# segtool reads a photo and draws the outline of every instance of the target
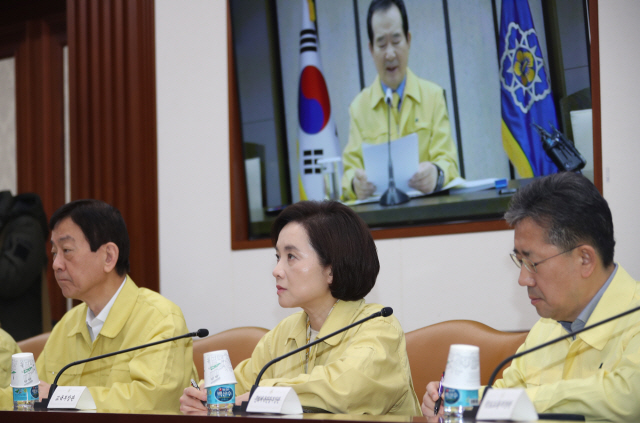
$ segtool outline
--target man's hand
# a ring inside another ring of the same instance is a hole
[[[40,381],[38,391],[39,389],[39,401],[43,401],[41,400],[49,397],[49,393],[51,385],[43,381]]]
[[[207,411],[207,408],[203,405],[201,401],[207,401],[207,396],[206,391],[202,391],[197,389],[193,387],[185,388],[183,395],[180,398],[180,411],[186,414],[201,414],[202,411]]]
[[[436,166],[430,162],[421,162],[418,167],[418,171],[413,175],[409,181],[409,186],[426,194],[433,192],[436,186],[438,177],[438,171]]]
[[[372,183],[367,180],[367,176],[365,171],[361,169],[356,169],[355,175],[353,179],[353,187],[357,197],[359,200],[363,200],[371,196],[375,192],[376,186]]]
[[[434,381],[427,384],[427,390],[423,398],[423,401],[421,407],[423,415],[427,417],[430,416],[434,416],[434,409],[435,403],[439,397],[438,394],[439,382]],[[438,412],[438,416],[444,416],[444,404],[442,403]]]

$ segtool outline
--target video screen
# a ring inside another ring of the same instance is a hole
[[[504,144],[503,87],[509,87],[517,105],[540,98],[542,90],[526,90],[528,83],[548,84],[547,98],[555,109],[555,120],[539,123],[551,133],[550,122],[572,142],[587,162],[582,172],[592,176],[593,156],[590,128],[590,84],[588,27],[584,0],[569,0],[552,4],[538,0],[527,1],[537,40],[534,44],[524,23],[519,48],[510,40],[500,52],[500,38],[513,37],[514,29],[501,28],[502,0],[405,0],[409,35],[405,37],[406,49],[405,93],[397,116],[390,116],[388,107],[384,113],[367,118],[362,101],[355,106],[354,99],[368,93],[367,102],[384,91],[373,89],[376,84],[395,81],[383,68],[392,73],[402,66],[393,58],[376,67],[376,55],[384,46],[369,42],[367,19],[370,0],[230,0],[234,59],[238,92],[252,237],[266,236],[272,212],[302,199],[336,198],[351,205],[373,227],[480,219],[499,217],[507,205],[509,196],[479,191],[494,187],[495,180],[506,180],[510,189],[514,180],[537,176],[534,164],[531,176],[511,162]],[[392,152],[397,186],[412,190],[407,181],[424,161],[435,163],[445,176],[439,188],[446,188],[455,176],[465,183],[432,198],[415,198],[402,207],[392,205],[382,210],[378,196],[387,190],[389,138],[402,138],[411,153],[405,155],[400,147]],[[377,181],[373,200],[358,201],[353,184],[343,180],[342,173],[353,172],[353,158],[371,165],[365,170],[369,179]],[[436,147],[425,148],[424,132],[444,133]],[[518,67],[515,83],[501,78],[501,66]],[[353,154],[344,152],[359,142],[365,147]],[[529,124],[510,130],[537,133]],[[418,133],[418,141],[403,138],[409,132]],[[418,85],[423,98],[409,97]],[[456,212],[451,203],[460,203]],[[535,160],[550,161],[546,156]],[[485,200],[495,204],[483,206]]]

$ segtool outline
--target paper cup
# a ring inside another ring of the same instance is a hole
[[[235,384],[237,383],[227,349],[218,351],[216,351],[205,353],[203,358],[204,362],[204,384],[205,388],[221,385]]]
[[[451,345],[443,382],[444,412],[446,417],[462,417],[465,410],[471,409],[474,406],[478,405],[478,390],[480,386],[479,355],[479,348],[476,346],[455,344]]]
[[[10,386],[16,388],[22,388],[35,386],[39,384],[39,380],[35,364],[33,353],[19,353],[12,355],[12,363],[11,382]]]
[[[458,389],[468,390],[471,389],[479,389],[480,383],[479,347],[471,345],[452,344],[450,349],[444,377],[443,386]]]

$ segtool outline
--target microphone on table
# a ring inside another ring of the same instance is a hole
[[[317,339],[299,348],[295,349],[268,362],[262,369],[258,375],[255,382],[250,391],[249,400],[250,400],[258,386],[260,380],[265,371],[272,365],[290,356],[313,346],[323,341],[347,330],[353,327],[361,324],[371,319],[382,316],[383,317],[387,317],[393,314],[393,309],[390,307],[384,307],[378,312],[374,313],[367,317],[355,322],[332,333],[323,337]]]
[[[563,340],[611,321],[640,310],[640,306],[638,306],[588,326],[586,326],[581,329],[567,333],[567,334],[521,352],[512,355],[503,360],[494,370],[491,375],[488,382],[479,405],[473,409],[465,412],[465,417],[475,417],[478,409],[482,404],[487,393],[491,389],[499,371],[510,361]],[[577,415],[573,414],[542,413],[540,418],[545,419],[552,418],[576,420]],[[580,420],[584,420],[584,416],[579,416]]]
[[[391,124],[390,120],[392,104],[392,90],[387,87],[385,95],[385,101],[388,106],[388,162],[389,184],[387,189],[380,199],[380,205],[384,206],[393,205],[397,205],[405,203],[409,201],[408,195],[401,190],[396,188],[394,177],[393,162],[392,162],[390,141],[390,130]]]
[[[59,371],[50,387],[49,394],[49,399],[52,398],[53,394],[57,387],[57,382],[64,371],[69,368],[76,365],[105,358],[124,353],[152,346],[185,338],[197,337],[202,338],[209,335],[209,331],[206,329],[200,329],[196,332],[192,332],[182,335],[146,344],[130,348],[85,359],[73,362],[65,366]]]

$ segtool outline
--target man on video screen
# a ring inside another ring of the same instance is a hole
[[[442,88],[434,83],[419,78],[407,67],[411,38],[406,10],[402,0],[372,0],[368,11],[367,24],[369,47],[378,75],[374,83],[358,94],[350,106],[350,127],[348,143],[343,152],[344,173],[342,186],[344,200],[364,199],[372,195],[377,188],[368,179],[364,167],[362,143],[375,144],[387,143],[389,134],[392,141],[413,133],[418,134],[419,168],[409,181],[409,186],[426,194],[438,190],[459,175],[456,147],[451,136],[451,129]],[[389,87],[393,92],[391,124],[388,129],[387,107],[385,103],[385,93]]]

